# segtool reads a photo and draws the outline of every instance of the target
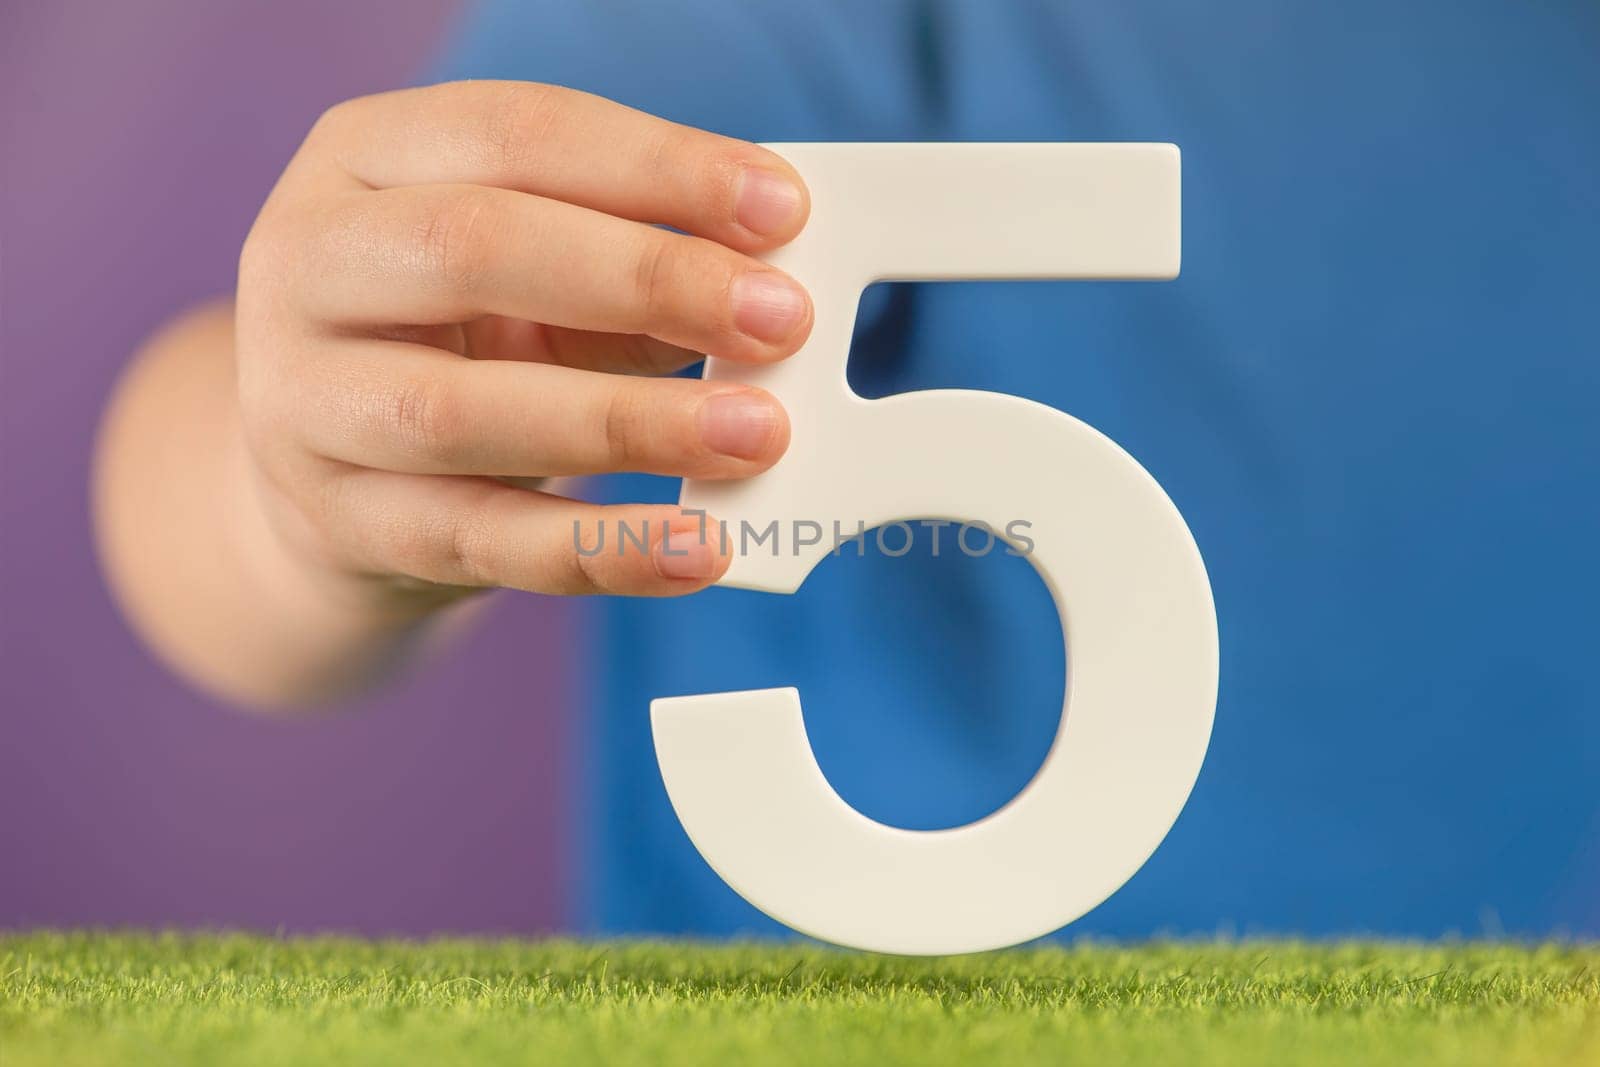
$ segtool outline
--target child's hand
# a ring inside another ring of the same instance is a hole
[[[702,588],[727,568],[715,536],[700,542],[700,522],[669,507],[595,507],[499,481],[626,470],[702,478],[742,478],[771,466],[788,445],[788,419],[772,397],[760,390],[664,377],[704,353],[761,363],[792,355],[811,327],[810,300],[790,278],[749,257],[793,238],[807,218],[807,193],[785,161],[754,145],[672,124],[584,93],[526,83],[470,82],[379,95],[338,105],[318,122],[270,196],[242,250],[236,318],[240,412],[270,523],[294,554],[343,572],[450,586],[501,585],[552,593],[676,594]],[[617,550],[619,520],[637,532],[647,518],[652,551]],[[575,545],[575,522],[591,547],[605,523],[606,550],[586,556]],[[671,518],[671,554],[660,542]]]

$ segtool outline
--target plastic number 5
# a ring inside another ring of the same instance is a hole
[[[1155,480],[1113,441],[1065,413],[1015,396],[943,389],[867,401],[848,389],[845,368],[860,291],[877,280],[1016,278],[1172,278],[1180,255],[1180,160],[1176,147],[1162,144],[791,144],[774,146],[804,174],[814,203],[803,235],[771,258],[810,289],[816,322],[805,348],[778,367],[754,368],[708,359],[706,378],[759,384],[780,398],[792,420],[792,446],[773,470],[743,483],[684,482],[681,503],[762,531],[775,518],[786,539],[797,520],[844,528],[923,518],[985,523],[1000,532],[1014,518],[1030,521],[1031,559],[1055,598],[1068,648],[1068,684],[1058,736],[1035,778],[1005,807],[973,824],[942,831],[909,831],[878,824],[848,806],[826,782],[807,740],[797,691],[790,688],[658,699],[651,706],[656,752],[673,807],[699,852],[728,884],[759,909],[795,929],[845,946],[908,954],[964,952],[1008,946],[1051,932],[1098,905],[1133,875],[1158,846],[1186,801],[1209,743],[1217,689],[1217,625],[1205,567],[1183,518]],[[722,584],[792,594],[833,544],[828,536],[816,545],[769,541],[736,558]],[[982,351],[974,360],[1063,359],[1052,351]]]

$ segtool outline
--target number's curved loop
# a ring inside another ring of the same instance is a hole
[[[769,473],[742,483],[685,483],[682,501],[732,523],[778,524],[779,540],[738,556],[724,584],[791,593],[833,545],[799,540],[797,523],[867,527],[923,517],[985,524],[999,533],[1021,519],[1033,544],[1029,556],[1056,600],[1069,652],[1069,682],[1056,742],[1033,780],[1001,810],[966,827],[910,832],[876,823],[847,806],[827,783],[807,741],[797,691],[780,689],[655,700],[651,708],[658,760],[675,811],[699,851],[726,882],[758,908],[802,932],[849,946],[914,955],[974,951],[1018,943],[1057,929],[1107,898],[1143,864],[1176,819],[1195,780],[1209,740],[1217,685],[1217,624],[1205,567],[1181,515],[1153,478],[1113,441],[1071,416],[1021,398],[960,390],[930,391],[868,401],[852,394],[843,378],[856,298],[870,280],[913,277],[1168,277],[1177,267],[1177,155],[1163,145],[782,145],[811,187],[814,215],[803,236],[773,259],[810,288],[818,315],[807,348],[779,367],[754,369],[708,360],[707,377],[760,383],[786,403],[793,427],[791,450]]]

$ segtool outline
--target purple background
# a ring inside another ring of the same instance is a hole
[[[5,181],[0,229],[0,845],[0,925],[203,924],[387,932],[546,930],[562,922],[565,842],[559,837],[566,786],[558,710],[569,704],[560,638],[567,608],[530,597],[502,597],[476,638],[343,718],[288,723],[247,716],[186,689],[143,651],[118,617],[94,566],[85,487],[97,418],[117,373],[139,341],[179,308],[230,289],[239,243],[274,178],[320,110],[336,100],[406,83],[422,70],[450,20],[452,2],[220,4],[189,0],[120,4],[40,1],[0,7],[0,159]]]

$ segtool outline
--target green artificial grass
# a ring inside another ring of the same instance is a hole
[[[425,942],[84,933],[0,934],[0,1062],[4,1067],[141,1062],[172,1064],[251,1063],[443,1064],[487,1061],[559,1064],[1196,1064],[1600,1064],[1600,947],[1247,941],[1041,947],[971,957],[919,960],[836,951],[799,943],[717,945],[440,940]]]

